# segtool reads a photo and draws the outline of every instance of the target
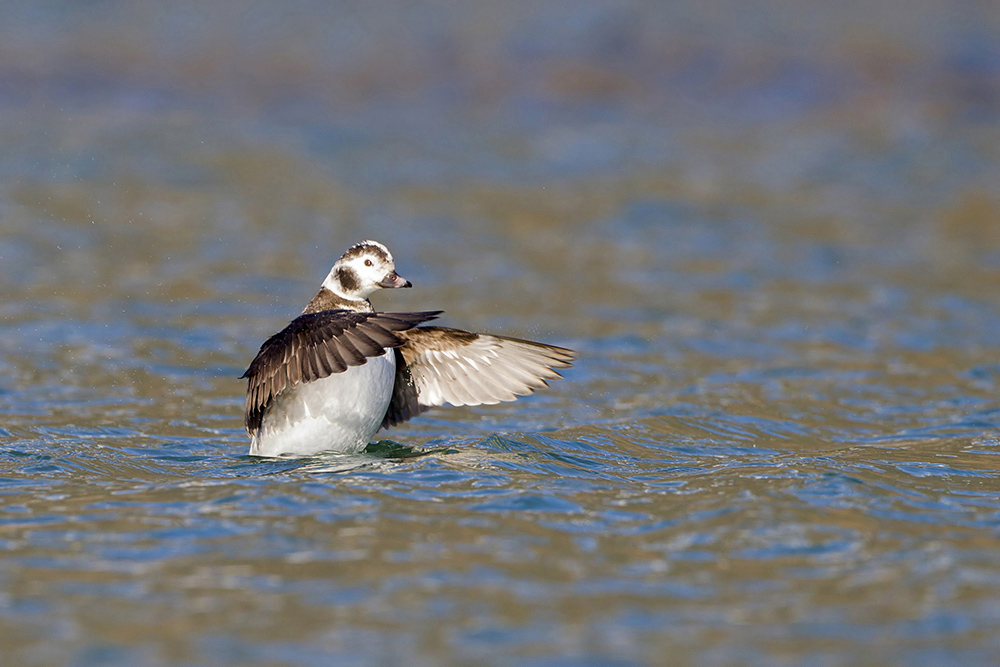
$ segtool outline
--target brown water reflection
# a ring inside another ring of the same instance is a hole
[[[997,538],[1000,226],[998,18],[989,6],[929,2],[844,4],[468,3],[329,5],[323,3],[13,4],[0,29],[0,389],[0,662],[23,665],[628,664],[991,664],[996,656],[1000,566]],[[580,363],[549,391],[512,405],[433,411],[358,456],[263,462],[245,456],[240,375],[262,339],[296,314],[342,248],[365,237],[385,241],[417,289],[377,297],[382,309],[446,309],[447,324],[553,341],[579,350]]]

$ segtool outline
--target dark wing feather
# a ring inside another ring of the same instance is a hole
[[[380,428],[389,428],[409,420],[428,410],[431,406],[422,406],[418,400],[418,392],[410,370],[405,361],[398,347],[394,350],[396,363],[395,380],[392,394],[386,415]]]
[[[391,402],[381,427],[388,428],[412,418],[432,407],[448,403],[455,406],[489,404],[512,400],[546,386],[548,381],[562,377],[553,369],[570,367],[576,353],[568,349],[520,339],[467,332],[459,330],[433,326],[405,330],[398,334],[405,342],[396,349],[396,377]]]
[[[368,358],[382,355],[386,349],[396,348],[404,343],[401,332],[437,317],[441,311],[406,313],[369,313],[339,310],[333,310],[301,315],[264,343],[246,371],[241,377],[248,379],[245,414],[246,431],[251,435],[260,428],[264,413],[273,398],[286,389],[302,382],[310,382],[344,371],[349,367],[365,364]]]

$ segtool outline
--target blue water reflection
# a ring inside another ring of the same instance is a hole
[[[834,4],[540,3],[342,5],[323,3],[12,3],[0,30],[0,440],[0,644],[6,665],[525,664],[554,665],[992,664],[998,645],[1000,474],[998,439],[1000,96],[996,18],[980,6],[883,0],[858,9]],[[445,324],[548,341],[577,349],[580,361],[547,391],[510,405],[431,411],[356,454],[272,461],[248,457],[239,377],[261,341],[298,312],[341,249],[365,237],[386,241],[415,290],[376,297],[384,310],[445,309]]]

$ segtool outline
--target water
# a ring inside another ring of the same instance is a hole
[[[645,665],[992,665],[1000,645],[1000,51],[995,10],[932,1],[859,7],[791,4],[518,3],[353,6],[172,3],[168,6],[13,3],[0,27],[0,653],[11,665]],[[444,324],[547,341],[576,349],[580,361],[546,392],[502,406],[437,410],[381,436],[363,455],[275,461],[249,458],[242,423],[242,373],[263,340],[299,312],[342,249],[366,237],[386,242],[414,289],[374,297],[382,310],[446,310]]]

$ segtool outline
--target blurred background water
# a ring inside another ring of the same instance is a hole
[[[4,665],[911,665],[995,664],[1000,641],[1000,13],[992,2],[601,2],[111,2],[5,2],[0,19],[0,660]],[[577,349],[580,362],[549,390],[508,406],[438,410],[393,431],[361,456],[271,462],[246,457],[240,375],[263,340],[297,314],[344,247],[370,237],[387,243],[415,290],[375,296],[381,310],[445,309],[447,325],[543,340]]]

